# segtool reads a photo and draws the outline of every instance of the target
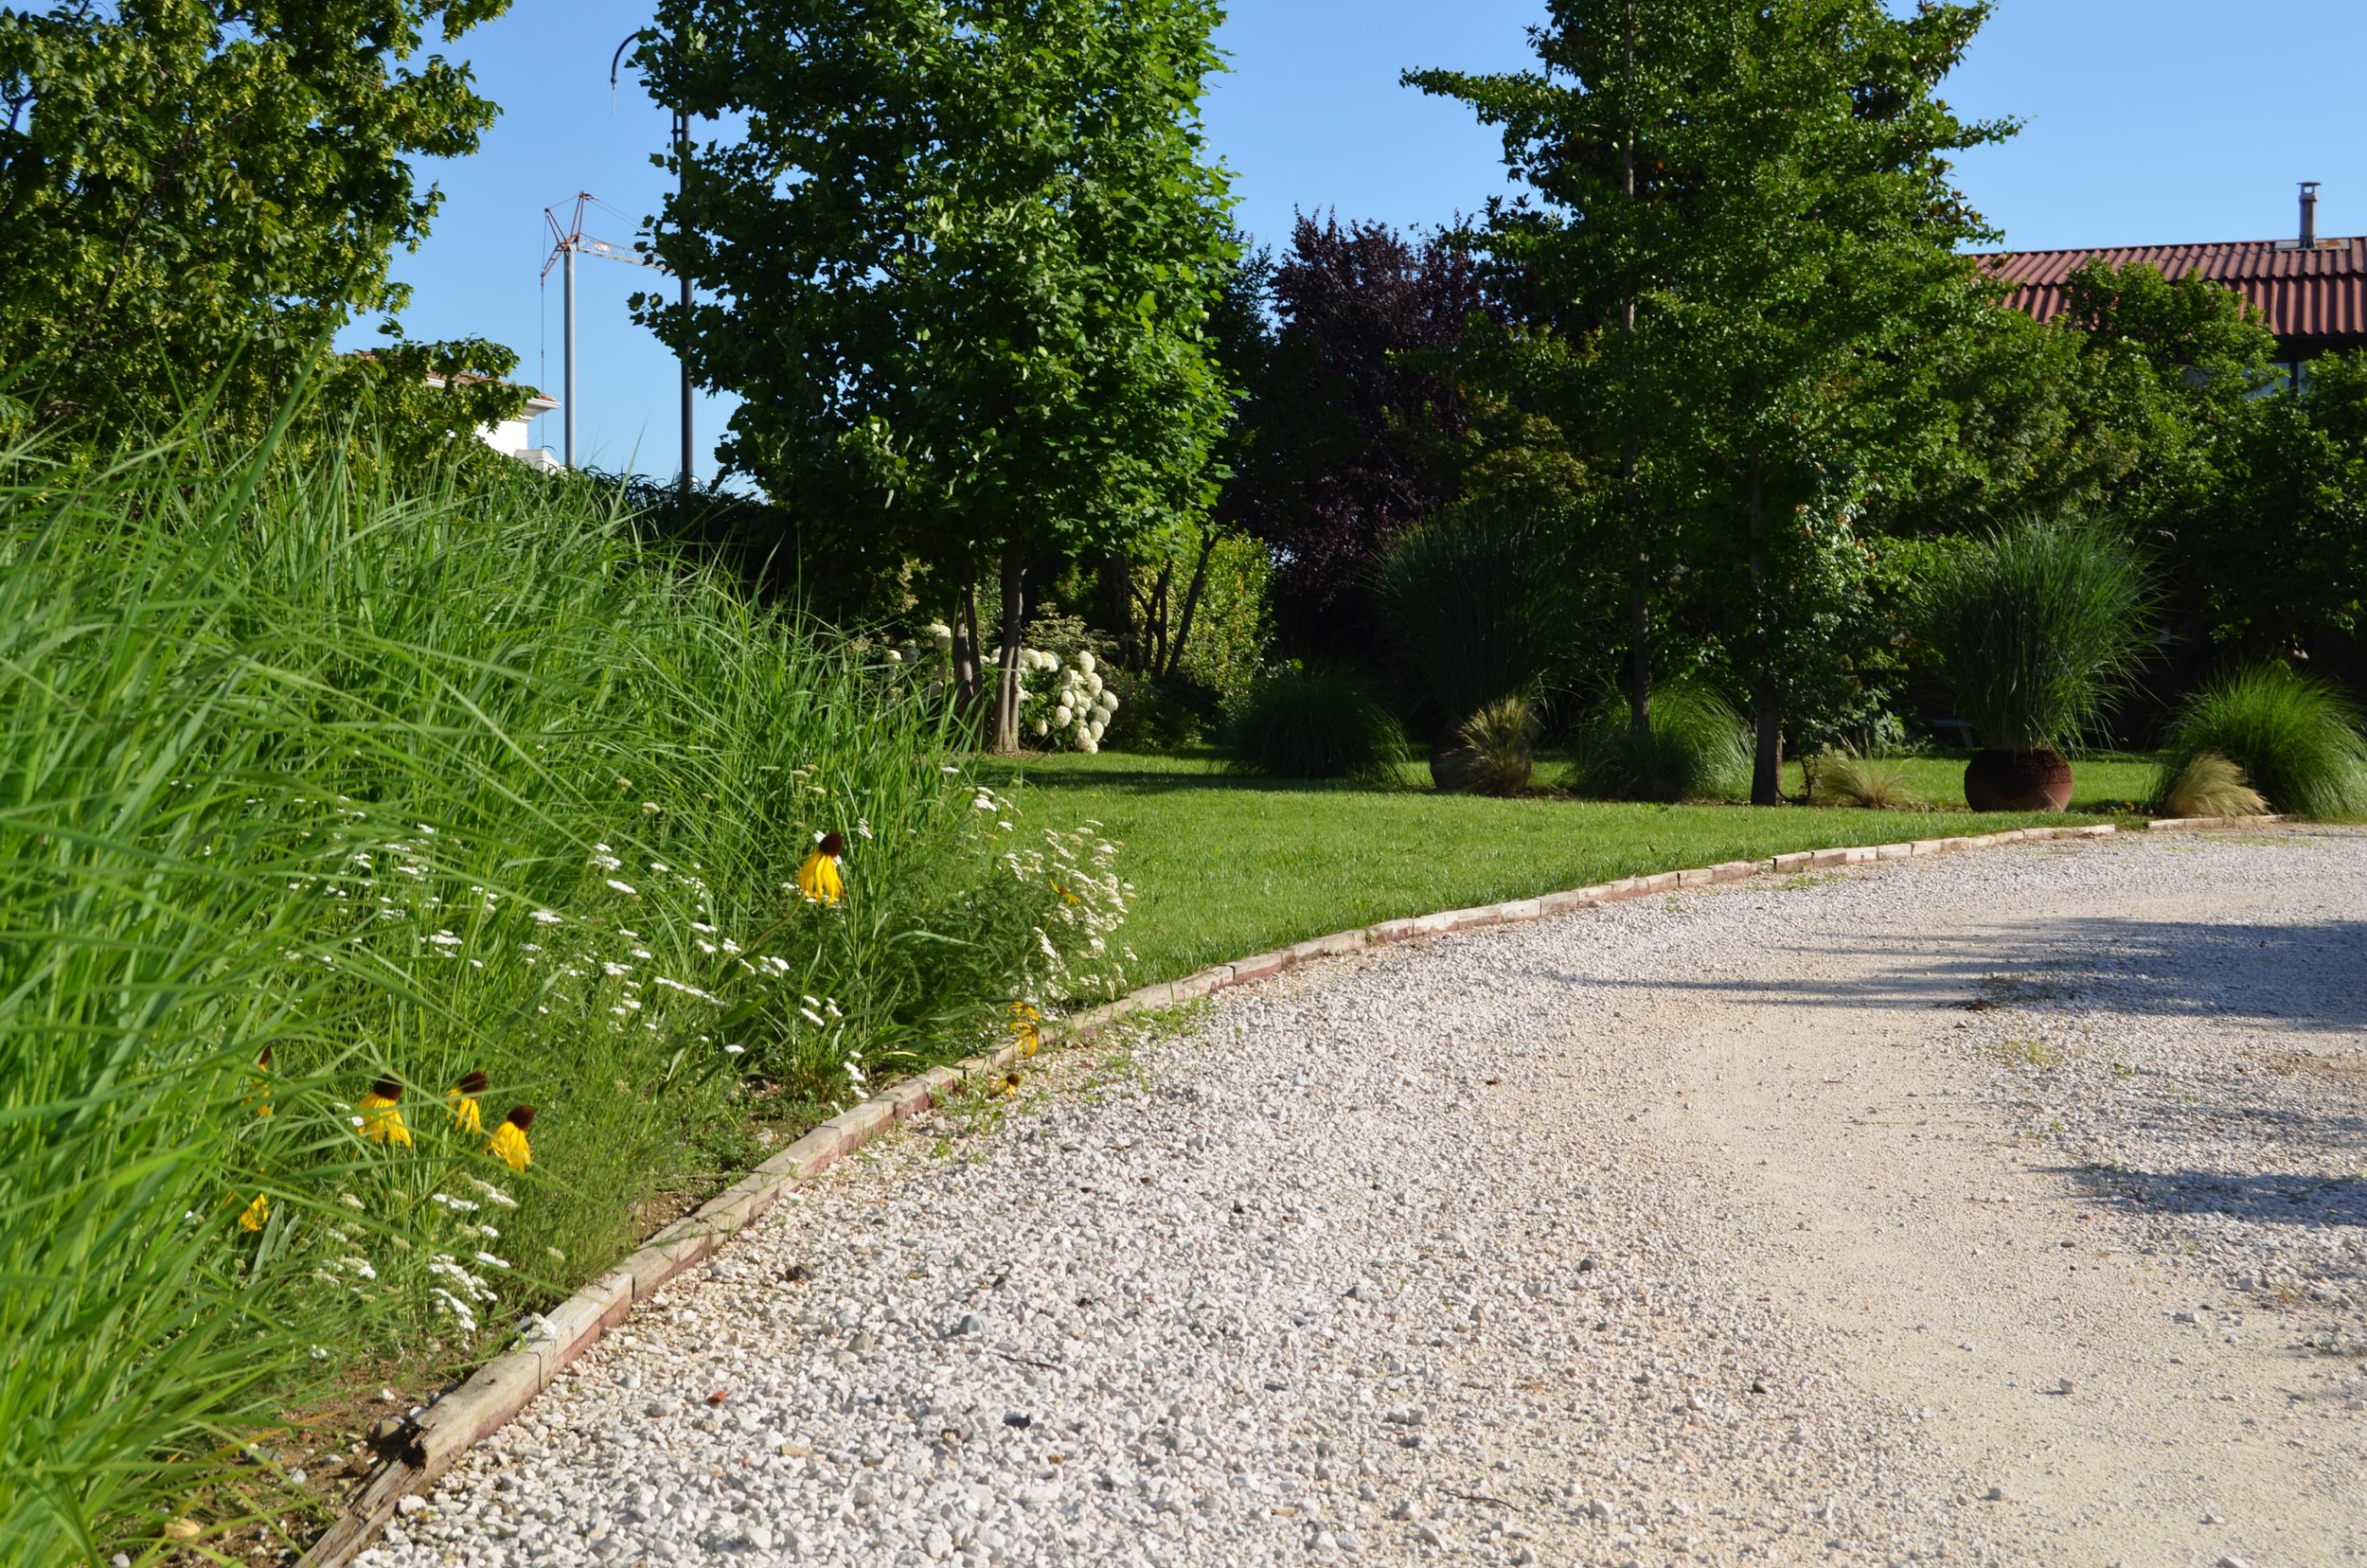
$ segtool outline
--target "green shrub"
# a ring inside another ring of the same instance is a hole
[[[970,1050],[1012,998],[1094,989],[1119,892],[1102,846],[1034,840],[970,777],[951,718],[895,668],[756,607],[714,575],[643,549],[588,485],[507,472],[466,495],[429,480],[406,493],[330,467],[260,474],[181,447],[92,476],[0,453],[0,1562],[44,1564],[153,1541],[158,1502],[179,1503],[328,1370],[377,1354],[433,1369],[498,1350],[520,1311],[575,1285],[639,1238],[644,1200],[752,1153],[750,1079],[785,1084],[775,1111],[809,1116],[901,1062]],[[534,1165],[515,1175],[446,1114],[446,1089],[481,1071],[483,1125],[531,1103]],[[825,908],[797,896],[797,868],[824,831],[845,836],[845,901]],[[382,1076],[400,1080],[407,1147],[357,1136],[357,1100]]]
[[[1197,741],[1219,722],[1223,699],[1218,693],[1184,676],[1166,680],[1140,679],[1118,670],[1109,676],[1123,699],[1103,738],[1104,747],[1125,750],[1169,750]]]
[[[2172,725],[2156,794],[2162,799],[2201,753],[2216,754],[2234,762],[2274,811],[2329,821],[2367,817],[2367,734],[2362,734],[2360,711],[2326,682],[2302,676],[2278,664],[2248,668],[2212,684],[2187,703]]]
[[[1531,777],[1540,727],[1535,706],[1524,697],[1509,696],[1485,705],[1455,731],[1452,744],[1441,750],[1433,760],[1433,772],[1441,788],[1459,793],[1502,795],[1517,794],[1527,787]]]
[[[1210,716],[1237,709],[1255,685],[1269,656],[1272,616],[1270,602],[1272,561],[1260,541],[1237,536],[1218,540],[1211,550],[1201,595],[1188,629],[1180,626],[1181,591],[1172,591],[1178,602],[1179,630],[1184,632],[1183,653],[1177,670],[1167,680],[1179,691],[1178,703],[1188,710]]]
[[[1603,704],[1578,731],[1570,785],[1576,793],[1599,798],[1676,801],[1694,799],[1735,799],[1749,795],[1753,755],[1746,726],[1735,710],[1709,687],[1691,682],[1667,682],[1653,689],[1649,734],[1640,739],[1632,732],[1626,699],[1617,697]]]
[[[1489,704],[1510,696],[1535,696],[1567,681],[1584,622],[1564,537],[1550,517],[1489,508],[1459,511],[1409,531],[1391,548],[1382,567],[1376,596],[1391,657],[1415,693],[1417,716],[1444,735]]]
[[[2010,526],[1936,561],[1918,606],[1921,633],[1941,664],[1962,717],[1984,747],[2020,752],[2066,745],[2102,716],[2133,668],[2145,640],[2150,597],[2145,565],[2131,545],[2101,526],[2073,522],[2039,521]]]
[[[1226,738],[1235,766],[1242,771],[1288,778],[1393,781],[1409,754],[1401,728],[1363,680],[1347,672],[1288,668],[1272,671],[1253,687]]]

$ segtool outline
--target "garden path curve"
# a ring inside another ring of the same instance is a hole
[[[2367,832],[2325,829],[2041,844],[1698,891],[1366,953],[1225,992],[1168,1037],[1085,1045],[1041,1068],[1011,1107],[952,1106],[811,1185],[613,1333],[361,1559],[377,1564],[979,1564],[1997,1562],[2323,1565],[2367,1555]]]

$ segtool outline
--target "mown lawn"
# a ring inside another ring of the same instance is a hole
[[[1016,785],[1029,824],[1066,829],[1092,818],[1125,847],[1120,864],[1137,897],[1127,938],[1139,956],[1137,977],[1146,983],[1297,940],[1389,918],[1522,897],[1636,874],[1818,847],[1960,834],[2053,821],[2097,820],[2132,811],[2150,774],[2145,758],[2111,757],[2078,763],[2073,816],[1971,815],[1962,804],[1962,756],[1913,760],[1913,784],[1936,809],[1918,811],[1619,804],[1546,797],[1504,800],[1437,794],[1418,763],[1399,788],[1286,782],[1229,775],[1212,753],[1198,749],[1164,754],[1054,755],[1013,761],[999,777]]]

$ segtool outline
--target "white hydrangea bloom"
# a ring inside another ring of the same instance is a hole
[[[1092,741],[1098,742],[1105,731],[1106,726],[1103,722],[1096,720],[1086,726],[1086,733]]]
[[[1080,651],[1077,656],[1077,666],[1079,670],[1089,677],[1093,675],[1095,668],[1095,659],[1090,651]]]
[[[1071,723],[1075,717],[1073,710],[1068,705],[1060,705],[1056,708],[1053,716],[1055,723],[1064,727]]]

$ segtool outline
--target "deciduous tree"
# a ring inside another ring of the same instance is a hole
[[[685,150],[686,175],[653,229],[656,255],[703,291],[690,309],[650,297],[640,313],[708,385],[739,395],[723,455],[816,526],[889,540],[972,584],[990,569],[1000,581],[1000,673],[989,735],[1004,749],[1016,747],[1023,568],[1033,559],[1073,560],[1190,524],[1214,498],[1208,455],[1226,417],[1225,388],[1208,355],[1208,318],[1230,252],[1224,175],[1205,158],[1198,109],[1219,9],[1209,0],[667,0],[642,56],[654,95],[700,118],[728,117],[738,134]],[[962,632],[959,667],[973,695],[984,686],[975,611]]]
[[[507,0],[75,0],[38,10],[0,9],[0,357],[12,395],[37,417],[107,428],[169,419],[205,400],[217,422],[259,427],[304,373],[325,376],[349,393],[365,396],[375,378],[368,365],[321,364],[330,333],[362,313],[400,309],[407,292],[387,277],[392,249],[418,242],[439,205],[436,187],[418,185],[411,159],[469,154],[498,111],[475,92],[468,67],[421,51],[431,27],[448,43],[506,9]],[[484,365],[505,352],[476,341],[422,348],[427,360]]]
[[[1306,656],[1362,663],[1378,635],[1369,598],[1373,571],[1390,541],[1451,498],[1453,464],[1440,462],[1440,440],[1468,427],[1468,409],[1442,355],[1462,342],[1469,317],[1486,304],[1471,257],[1437,237],[1411,239],[1385,224],[1301,217],[1270,285],[1277,330],[1252,401],[1226,505],[1275,553],[1277,628],[1287,650]]]
[[[1506,161],[1540,196],[1539,206],[1499,210],[1504,255],[1527,270],[1540,314],[1568,336],[1591,336],[1614,365],[1608,404],[1621,448],[1698,480],[1739,583],[1733,627],[1751,677],[1757,739],[1753,799],[1778,802],[1786,690],[1813,670],[1822,634],[1845,617],[1832,598],[1862,554],[1850,524],[1866,493],[1907,485],[1947,441],[1950,413],[1930,371],[1932,342],[1987,327],[1995,294],[1955,248],[1991,234],[1949,183],[1949,152],[2009,134],[2010,123],[1963,121],[1935,94],[1990,9],[1986,3],[1927,4],[1901,19],[1874,0],[1556,0],[1536,37],[1543,71],[1490,78],[1418,73],[1415,84],[1468,100],[1506,132]]]

